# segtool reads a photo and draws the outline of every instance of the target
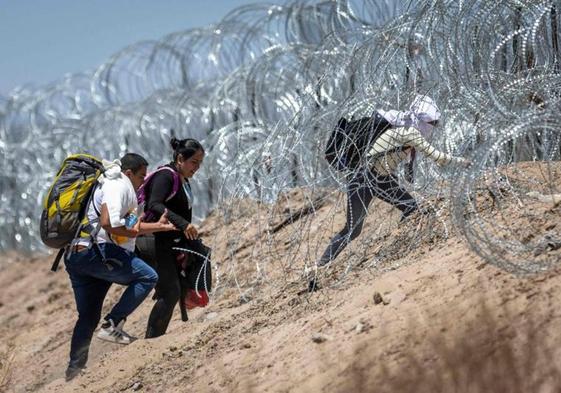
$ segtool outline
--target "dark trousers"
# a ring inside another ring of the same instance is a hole
[[[185,247],[180,243],[175,243],[172,239],[166,238],[146,238],[137,243],[137,247],[142,256],[145,254],[150,255],[151,262],[154,264],[159,277],[156,287],[156,301],[149,316],[145,338],[153,338],[158,337],[166,333],[170,321],[174,310],[181,296],[181,290],[176,259],[178,252],[171,249],[174,247]]]
[[[104,299],[112,283],[116,283],[127,286],[120,299],[106,317],[117,323],[124,319],[136,309],[154,287],[158,279],[156,272],[142,260],[126,249],[110,243],[99,244],[100,251],[109,262],[108,264],[103,263],[97,252],[91,249],[72,254],[65,262],[66,268],[70,278],[75,297],[78,314],[78,319],[74,327],[71,344],[69,368],[83,368],[87,361],[91,339],[100,319]]]
[[[210,249],[203,244],[201,240],[187,240],[181,235],[176,239],[166,237],[162,238],[150,236],[136,238],[137,253],[147,260],[157,270],[159,278],[156,288],[155,295],[156,301],[150,314],[145,338],[154,338],[165,334],[174,311],[176,305],[185,296],[187,289],[196,289],[210,292],[212,284],[210,261]],[[177,262],[177,256],[183,252],[174,249],[175,247],[188,250],[188,266],[186,271],[182,271]],[[186,309],[182,308],[182,320],[187,321]]]
[[[402,188],[394,177],[390,175],[382,176],[369,171],[355,174],[351,179],[348,185],[347,194],[347,204],[346,223],[344,228],[332,238],[327,248],[318,262],[318,266],[322,266],[327,264],[338,256],[349,243],[360,235],[367,213],[368,207],[374,197],[378,197],[384,201],[391,204],[402,211],[402,217],[406,217],[417,209],[417,204],[415,200],[407,191]]]

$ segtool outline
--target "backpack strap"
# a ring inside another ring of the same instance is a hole
[[[94,211],[99,218],[101,216],[101,212],[100,211],[97,207],[95,203],[95,199],[92,198],[92,201],[91,201],[93,209],[94,209]],[[94,191],[95,193],[95,190]]]
[[[105,257],[101,251],[99,244],[96,239],[99,232],[101,228],[101,213],[97,207],[96,207],[94,195],[95,189],[92,193],[91,203],[93,208],[95,212],[98,217],[98,221],[93,231],[90,232],[90,238],[91,246],[94,251],[101,260],[104,265],[106,265],[109,270],[113,270],[113,267]],[[110,234],[107,231],[106,233],[109,239],[114,242]],[[99,186],[99,182],[96,186],[97,187]],[[119,264],[122,266],[122,263]]]
[[[166,197],[164,202],[167,202],[174,197],[180,188],[181,180],[180,176],[178,172],[172,168],[168,166],[160,166],[154,171],[149,174],[145,179],[143,183],[140,187],[137,192],[137,199],[139,205],[144,204],[144,217],[146,222],[150,222],[150,220],[155,219],[155,214],[149,210],[146,204],[147,201],[146,188],[151,182],[154,175],[162,171],[167,171],[171,172],[172,178],[172,189],[170,194]]]
[[[152,179],[154,175],[158,173],[163,171],[167,171],[171,172],[173,181],[172,190],[171,194],[166,198],[166,202],[173,198],[179,189],[181,181],[179,175],[176,170],[167,166],[160,166],[146,177],[143,183],[140,187],[137,192],[138,204],[146,202],[146,198],[145,189]]]
[[[187,322],[189,320],[187,310],[185,303],[185,301],[187,294],[187,288],[183,286],[180,286],[181,290],[180,291],[180,299],[179,303],[181,315],[181,318],[183,322]]]
[[[67,247],[60,249],[51,267],[51,271],[56,272],[63,256],[67,257],[72,254],[72,249],[75,245],[82,231],[85,231],[89,235],[92,246],[104,263],[106,262],[104,257],[99,248],[96,238],[101,226],[99,220],[95,228],[90,222],[86,225],[82,222],[78,227],[73,239]],[[94,194],[101,183],[97,182],[92,188],[86,204],[86,217],[87,215],[87,210],[90,204],[92,205],[95,213],[100,217],[101,214],[95,205]]]
[[[173,181],[172,190],[171,194],[166,198],[166,202],[173,198],[179,190],[181,181],[180,177],[177,171],[167,166],[163,166],[163,167],[158,168],[158,170],[162,169],[163,170],[167,170],[171,172]]]
[[[58,268],[59,263],[63,256],[66,252],[66,248],[61,248],[57,254],[53,263],[51,267],[51,271],[56,272]]]

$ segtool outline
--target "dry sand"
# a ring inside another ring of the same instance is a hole
[[[0,380],[6,392],[115,392],[136,390],[146,392],[302,392],[395,391],[397,384],[420,372],[433,372],[464,385],[473,375],[501,367],[495,357],[505,345],[513,351],[507,368],[515,384],[517,373],[544,382],[537,391],[561,391],[555,371],[561,367],[561,312],[556,301],[561,298],[560,269],[521,278],[494,267],[472,253],[460,235],[424,217],[414,217],[407,225],[397,228],[397,214],[380,202],[374,204],[361,238],[339,257],[335,266],[321,274],[321,290],[312,294],[302,293],[306,283],[301,274],[304,264],[314,260],[343,220],[340,195],[320,190],[321,200],[310,201],[296,191],[272,209],[238,200],[226,223],[223,219],[225,210],[215,212],[200,227],[207,242],[213,245],[219,282],[209,307],[190,311],[190,321],[183,323],[177,310],[166,335],[155,340],[138,340],[126,347],[93,339],[87,371],[67,384],[64,380],[71,332],[76,316],[72,292],[64,268],[55,273],[49,272],[51,257],[27,257],[11,254],[4,256],[0,269]],[[142,337],[152,302],[148,298],[126,323],[127,332]],[[415,240],[415,247],[405,247],[410,232],[422,226],[427,235]],[[105,302],[105,312],[115,302],[123,287],[114,286]],[[394,246],[398,238],[405,250],[382,260],[383,251]],[[471,367],[462,378],[455,373],[464,363]],[[299,211],[307,214],[294,222],[285,219]],[[346,261],[356,265],[346,273]],[[312,202],[317,209],[305,210]],[[555,370],[549,378],[544,373]],[[383,221],[386,226],[373,225]]]

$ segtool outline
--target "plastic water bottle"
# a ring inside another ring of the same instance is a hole
[[[135,213],[130,213],[125,216],[125,225],[127,229],[129,229],[133,227],[138,221],[138,217],[137,216]]]

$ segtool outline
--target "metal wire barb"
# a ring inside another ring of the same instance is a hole
[[[430,142],[444,152],[472,160],[473,166],[440,167],[423,158],[417,160],[414,181],[407,180],[401,168],[397,178],[420,202],[432,208],[431,219],[447,231],[448,215],[475,251],[490,263],[518,273],[546,270],[559,259],[561,236],[557,222],[559,217],[560,95],[559,1],[543,0],[339,0],[299,0],[282,5],[258,4],[234,9],[217,25],[173,33],[156,41],[139,42],[118,52],[92,72],[67,76],[44,87],[18,87],[0,101],[0,250],[42,251],[37,233],[42,199],[58,166],[69,153],[84,152],[113,159],[128,151],[142,153],[154,167],[168,161],[170,136],[193,137],[201,140],[209,152],[192,188],[198,197],[195,210],[199,220],[217,206],[226,219],[238,218],[248,199],[268,205],[268,216],[253,226],[262,229],[286,216],[295,217],[292,210],[279,212],[271,204],[282,202],[291,207],[288,194],[313,207],[300,215],[296,232],[282,239],[309,239],[311,220],[302,219],[328,200],[336,202],[329,214],[320,220],[324,233],[334,232],[333,214],[344,208],[345,175],[331,169],[322,157],[326,139],[340,117],[357,118],[370,115],[374,109],[402,109],[408,107],[416,94],[429,94],[440,106],[444,121]],[[313,266],[325,241],[314,238],[316,243],[283,251],[282,260],[293,259],[299,268]],[[401,255],[434,232],[434,225],[419,225],[397,248],[387,247],[384,257]],[[369,222],[369,234],[357,239],[353,255],[359,255],[391,230],[383,220]],[[279,260],[279,232],[265,231],[254,247]],[[266,275],[268,258],[256,262],[256,272]],[[374,261],[381,257],[364,254],[364,258]],[[349,267],[362,257],[349,260]]]

